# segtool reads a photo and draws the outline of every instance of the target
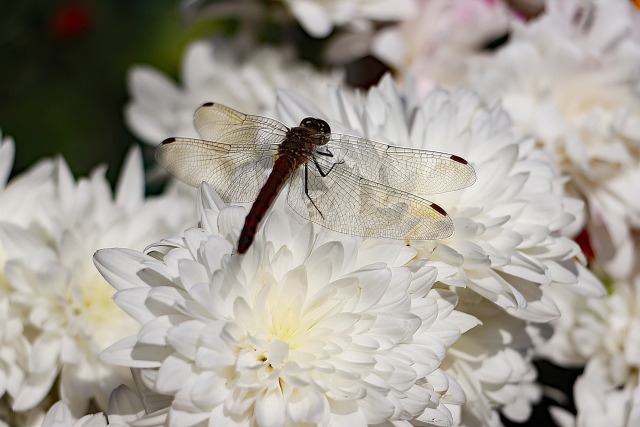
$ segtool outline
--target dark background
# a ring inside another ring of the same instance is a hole
[[[3,134],[13,136],[16,143],[14,174],[23,171],[41,157],[62,154],[76,176],[85,175],[98,164],[106,162],[109,166],[108,178],[113,182],[128,146],[137,142],[124,126],[122,110],[127,99],[126,72],[132,64],[149,64],[174,77],[178,74],[181,53],[187,42],[204,34],[209,28],[205,25],[181,22],[176,0],[113,0],[73,2],[63,1],[7,0],[0,2],[0,128]]]

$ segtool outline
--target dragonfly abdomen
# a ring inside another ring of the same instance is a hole
[[[265,184],[260,191],[245,220],[245,223],[239,238],[237,253],[241,254],[245,253],[253,241],[259,224],[262,219],[287,180],[298,165],[296,161],[290,156],[286,155],[281,155],[276,161],[272,170]]]

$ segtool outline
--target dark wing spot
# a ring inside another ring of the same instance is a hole
[[[432,202],[431,207],[439,213],[444,216],[447,216],[447,214],[445,210],[438,205]]]
[[[176,141],[176,139],[175,137],[171,137],[166,139],[160,144],[162,145],[166,145],[172,143]]]
[[[460,157],[455,155],[451,155],[450,158],[455,161],[465,165],[469,163],[464,159]]]
[[[209,102],[205,103],[201,106],[204,107],[210,107],[214,105],[214,103],[212,102]]]

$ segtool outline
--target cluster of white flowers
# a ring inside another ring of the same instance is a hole
[[[554,324],[554,336],[538,349],[538,353],[560,366],[584,368],[584,373],[575,384],[574,393],[578,414],[575,419],[559,408],[554,408],[554,415],[561,425],[593,426],[600,425],[606,418],[611,426],[629,426],[637,424],[640,416],[639,383],[638,371],[640,363],[640,273],[636,270],[630,279],[614,281],[610,286],[609,295],[603,299],[589,299],[562,289],[555,289],[553,293],[562,315]],[[639,261],[636,257],[636,266]]]
[[[575,235],[584,227],[594,251],[593,265],[611,281],[608,298],[594,299],[562,287],[551,287],[547,295],[558,305],[561,317],[553,323],[554,335],[549,342],[538,348],[538,354],[561,366],[585,369],[585,374],[576,382],[574,392],[578,413],[576,418],[559,409],[553,410],[556,421],[562,425],[592,426],[599,425],[635,425],[640,407],[638,399],[638,312],[640,308],[640,292],[638,248],[640,221],[640,206],[634,190],[640,183],[640,14],[631,2],[614,0],[593,1],[545,2],[545,13],[530,21],[511,20],[508,40],[495,51],[476,51],[469,55],[458,56],[454,42],[441,43],[425,65],[408,57],[399,67],[400,71],[415,78],[422,89],[437,85],[452,88],[466,86],[476,91],[485,102],[501,104],[511,117],[517,134],[530,137],[549,154],[554,170],[568,178],[556,188],[585,202],[584,216],[572,226],[568,224],[557,230],[566,235]],[[451,58],[455,59],[457,66],[452,68]]]
[[[549,332],[535,325],[557,318],[558,310],[549,292],[552,287],[565,286],[586,296],[603,296],[604,288],[583,263],[578,245],[560,232],[580,214],[582,204],[577,200],[553,194],[557,178],[545,153],[535,147],[531,139],[515,139],[507,116],[500,107],[486,108],[472,92],[462,91],[451,94],[436,90],[421,102],[400,93],[390,78],[384,78],[380,85],[371,89],[365,98],[350,100],[339,90],[330,91],[333,109],[324,113],[333,129],[341,128],[375,140],[394,142],[400,145],[455,153],[464,156],[475,168],[477,181],[474,186],[460,191],[429,196],[433,201],[446,208],[454,223],[456,231],[452,237],[434,242],[412,242],[420,257],[428,260],[426,265],[436,267],[438,272],[438,284],[455,290],[461,299],[459,309],[478,318],[483,324],[464,335],[460,342],[454,345],[445,361],[467,394],[468,404],[463,408],[461,421],[466,424],[496,425],[499,421],[495,409],[505,407],[504,413],[520,420],[528,418],[529,408],[522,402],[536,398],[538,391],[513,393],[514,389],[529,388],[536,375],[531,360],[535,343]],[[282,93],[279,111],[286,122],[293,122],[315,110],[311,105],[305,109]],[[498,341],[493,336],[499,331],[502,338]]]
[[[417,89],[422,95],[442,84],[443,80],[448,81],[461,78],[458,74],[463,73],[470,57],[479,55],[479,51],[484,45],[507,34],[512,13],[504,2],[496,1],[457,0],[435,0],[420,2],[420,10],[409,19],[383,29],[376,33],[371,39],[370,49],[372,54],[396,69],[410,71],[417,77]]]
[[[555,303],[547,295],[550,286],[564,285],[588,295],[602,295],[602,285],[583,267],[578,246],[559,231],[574,221],[582,207],[581,202],[552,193],[556,179],[547,156],[533,145],[533,140],[514,138],[508,117],[499,107],[487,108],[472,92],[462,91],[453,94],[437,91],[421,101],[399,92],[392,80],[387,77],[364,98],[333,88],[313,94],[321,107],[292,92],[281,91],[275,110],[279,119],[288,124],[295,124],[307,115],[319,115],[329,120],[332,129],[407,146],[452,152],[465,156],[474,166],[478,179],[476,186],[456,193],[433,196],[436,202],[447,208],[457,229],[454,237],[437,242],[413,242],[414,258],[426,260],[423,268],[433,272],[436,288],[457,294],[461,301],[458,307],[476,323],[459,326],[464,338],[452,346],[442,362],[447,372],[461,384],[468,403],[453,410],[449,420],[468,425],[495,425],[499,424],[498,408],[516,420],[526,419],[540,391],[533,385],[535,374],[531,361],[534,345],[548,332],[535,323],[546,323],[558,315]],[[113,349],[109,361],[127,366],[148,368],[147,385],[153,392],[175,396],[171,407],[159,410],[164,416],[175,417],[198,412],[198,420],[221,417],[220,405],[231,405],[221,396],[182,407],[184,395],[195,395],[182,387],[162,385],[167,381],[161,374],[166,371],[182,378],[198,364],[196,359],[202,332],[198,332],[189,344],[175,342],[190,348],[187,359],[170,369],[166,363],[177,363],[171,351],[153,364],[132,357],[138,347],[150,344],[166,346],[178,325],[163,323],[160,342],[147,343],[142,335],[128,339]],[[117,289],[135,287],[153,288],[155,282],[132,280],[142,274],[127,271],[122,278],[111,272],[119,264],[131,265],[119,256],[135,257],[141,265],[138,269],[149,268],[151,260],[129,252],[120,253],[114,262],[104,254],[97,257],[97,264]],[[244,210],[234,219],[235,229],[229,229],[229,219],[198,232],[197,236],[207,236],[215,230],[232,242],[236,240]],[[189,245],[186,233],[181,242],[173,240],[171,245],[189,250],[177,252],[199,263],[214,256],[201,254]],[[293,245],[281,242],[283,231],[270,232],[273,216],[265,221],[265,235],[278,240],[272,243],[277,249]],[[232,270],[231,277],[237,280],[239,268],[232,265],[249,262],[227,257],[229,261],[216,268],[223,271]],[[402,244],[368,240],[367,244],[377,248],[376,254],[393,247],[403,248]],[[177,270],[163,273],[173,284],[161,282],[157,285],[175,287],[177,279],[188,273]],[[200,280],[211,286],[214,271],[207,262],[200,270],[209,274]],[[234,417],[245,420],[256,408],[247,404]],[[297,236],[307,245],[319,245],[314,235]],[[233,246],[227,246],[215,253],[216,260],[230,252]],[[182,295],[179,304],[191,307],[192,296]],[[143,315],[142,324],[168,314]],[[291,416],[285,402],[278,421]],[[365,411],[366,406],[358,406],[365,418],[379,416]],[[139,311],[140,303],[129,302],[122,305]],[[199,375],[212,375],[198,369],[193,381],[199,385]],[[262,270],[275,261],[261,257]],[[285,271],[297,268],[306,262],[304,257]],[[238,354],[226,357],[237,366]],[[331,422],[329,410],[320,423]],[[243,339],[257,332],[242,330]],[[207,316],[217,319],[221,314],[214,312]],[[252,282],[242,283],[242,287],[255,286]],[[258,238],[257,247],[267,244]],[[199,239],[191,245],[203,246]],[[176,268],[183,263],[172,261]],[[278,379],[286,373],[278,371]],[[498,342],[495,333],[503,337]]]
[[[512,21],[509,41],[494,52],[459,56],[459,73],[450,73],[450,62],[431,59],[430,67],[438,70],[431,73],[409,66],[406,70],[415,71],[415,77],[425,85],[434,83],[448,87],[467,86],[478,92],[484,100],[491,103],[500,101],[513,120],[515,128],[522,134],[534,137],[549,153],[558,172],[570,177],[565,186],[566,193],[580,198],[587,203],[586,226],[598,260],[611,276],[619,278],[628,275],[633,267],[635,247],[631,231],[640,227],[640,202],[633,192],[627,190],[640,184],[640,35],[637,30],[640,26],[640,13],[626,0],[581,1],[573,0],[566,2],[548,1],[544,15],[527,23]]]
[[[194,221],[193,197],[186,191],[176,189],[156,198],[144,199],[144,176],[140,149],[131,150],[122,170],[115,198],[105,177],[105,167],[98,167],[88,179],[75,180],[63,159],[45,160],[6,183],[13,163],[14,144],[12,140],[4,140],[0,149],[2,182],[0,222],[0,259],[3,266],[0,285],[0,307],[2,319],[0,350],[0,384],[10,400],[2,403],[10,406],[9,426],[26,417],[34,424],[43,415],[41,406],[51,392],[55,381],[59,384],[56,392],[67,404],[75,415],[85,414],[91,400],[105,409],[111,391],[122,383],[130,383],[128,371],[98,361],[101,351],[116,340],[137,330],[137,325],[111,301],[113,293],[92,264],[91,256],[96,249],[120,244],[143,249],[150,235],[160,237],[180,229]]]
[[[632,190],[640,185],[640,12],[627,0],[512,1],[468,0],[284,0],[284,9],[311,37],[327,38],[325,57],[337,64],[369,53],[395,69],[364,93],[345,86],[344,71],[320,72],[298,60],[293,49],[258,47],[242,55],[221,39],[193,42],[185,50],[179,84],[150,67],[135,66],[129,74],[130,103],[125,107],[125,120],[136,137],[153,146],[168,137],[199,138],[192,116],[201,103],[214,101],[247,113],[267,116],[293,127],[309,116],[325,119],[335,133],[354,135],[388,144],[454,154],[474,167],[477,180],[471,187],[447,193],[423,196],[445,209],[454,226],[454,235],[439,240],[397,241],[341,235],[307,222],[291,212],[283,196],[276,197],[246,254],[235,251],[247,206],[227,206],[205,181],[195,193],[170,180],[164,193],[147,199],[140,149],[133,149],[126,159],[114,194],[106,180],[104,166],[76,182],[63,158],[45,159],[9,181],[15,148],[10,137],[0,141],[0,395],[0,425],[88,426],[237,425],[261,426],[502,426],[501,416],[517,422],[526,421],[545,390],[537,381],[534,357],[543,357],[562,367],[585,368],[574,387],[577,415],[557,406],[550,413],[560,426],[630,426],[640,422],[640,244],[640,200]],[[575,238],[582,231],[594,247],[594,258],[587,260]],[[152,165],[148,179],[158,178],[158,167]]]
[[[414,420],[440,425],[451,425],[453,420],[446,404],[461,404],[465,396],[455,381],[439,368],[449,346],[458,339],[461,330],[477,325],[474,318],[455,311],[456,297],[452,291],[433,289],[437,269],[411,266],[416,250],[396,243],[361,242],[353,237],[314,234],[312,226],[293,222],[275,207],[246,256],[231,255],[246,211],[241,208],[223,208],[219,213],[208,188],[202,188],[201,228],[186,230],[183,236],[166,240],[147,250],[148,255],[124,249],[104,249],[95,255],[97,267],[116,288],[115,302],[143,325],[139,333],[112,346],[102,357],[114,364],[143,369],[144,386],[156,393],[173,396],[170,406],[149,414],[145,418],[165,417],[175,425],[193,425],[204,421],[276,426],[306,423],[316,425],[377,424],[392,420]]]
[[[577,417],[562,408],[556,407],[549,408],[553,418],[560,427],[596,427],[605,425],[613,427],[625,427],[638,425],[640,421],[640,387],[635,384],[619,388],[613,388],[602,379],[596,376],[583,375],[576,381],[574,389],[577,411]]]
[[[561,366],[585,369],[584,374],[575,384],[574,393],[578,413],[576,418],[558,409],[553,410],[556,421],[562,425],[592,426],[599,425],[634,425],[640,406],[638,399],[638,312],[640,308],[640,291],[638,247],[640,231],[640,205],[633,189],[640,185],[640,19],[640,13],[631,2],[614,0],[590,1],[546,2],[545,13],[529,22],[511,20],[508,41],[494,51],[475,52],[465,56],[453,55],[458,61],[457,73],[450,72],[452,46],[438,47],[446,53],[430,58],[428,67],[407,63],[402,72],[413,72],[419,86],[424,88],[434,84],[452,88],[462,85],[473,89],[488,103],[499,102],[511,116],[516,134],[531,136],[549,155],[555,170],[568,178],[560,187],[563,192],[583,200],[587,206],[580,221],[559,231],[566,235],[575,235],[583,226],[595,254],[591,264],[610,281],[609,294],[605,299],[593,299],[561,287],[550,288],[548,294],[558,305],[561,317],[553,322],[554,334],[549,342],[538,348],[538,354]]]

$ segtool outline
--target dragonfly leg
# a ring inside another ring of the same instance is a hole
[[[316,210],[317,210],[323,220],[325,218],[324,217],[322,213],[313,200],[309,194],[308,185],[308,168],[306,162],[304,165],[305,177],[304,182],[305,180],[305,193],[307,197]],[[320,172],[323,177],[327,175],[322,175],[322,172]],[[319,167],[318,170],[320,171]],[[317,167],[317,162],[316,165]]]
[[[337,162],[331,165],[331,166],[328,171],[324,172],[315,157],[313,157],[313,160],[316,167],[318,171],[322,177],[326,177],[336,165],[342,164],[345,162],[343,161]],[[325,152],[316,152],[316,155],[317,154],[329,157],[333,157],[333,154],[329,152],[323,153]]]
[[[333,153],[327,150],[326,152],[316,151],[315,150],[315,154],[316,154],[328,157],[334,157]]]

